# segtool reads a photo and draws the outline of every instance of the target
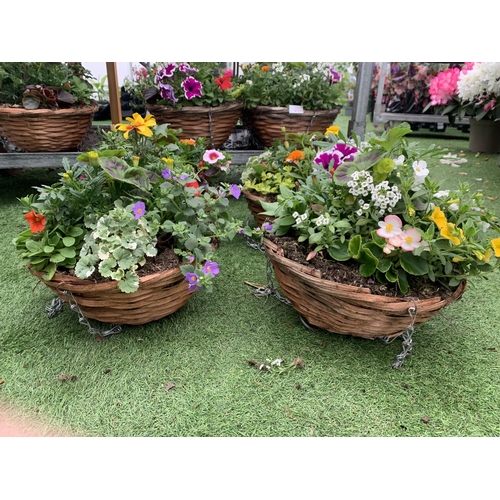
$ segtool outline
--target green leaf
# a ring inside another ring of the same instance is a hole
[[[361,250],[362,240],[361,235],[356,235],[350,239],[348,246],[348,250],[351,256],[355,259],[359,259]]]
[[[45,245],[43,248],[44,253],[49,254],[50,254],[56,249],[53,246]]]
[[[378,260],[369,249],[364,247],[361,251],[359,260],[362,264],[360,266],[359,271],[362,276],[367,277],[371,276],[377,270]]]
[[[60,263],[64,261],[65,261],[65,256],[60,253],[55,253],[57,254],[53,254],[50,258],[50,262],[55,263]]]
[[[398,271],[398,275],[397,282],[400,289],[403,294],[407,293],[409,289],[409,286],[406,273],[403,269],[399,269]]]
[[[67,236],[62,239],[63,243],[66,247],[70,247],[74,245],[76,241],[74,237],[68,236]]]
[[[121,291],[125,293],[132,293],[136,291],[139,287],[139,278],[136,273],[131,272],[127,272],[123,278],[118,282],[118,286]]]
[[[415,275],[426,275],[429,270],[429,266],[428,261],[423,258],[419,256],[414,255],[410,252],[402,252],[400,259],[401,265],[404,270],[410,274]]]
[[[76,252],[75,249],[71,248],[61,248],[59,251],[61,255],[63,255],[66,259],[70,259],[75,257],[76,256]]]
[[[44,270],[45,272],[46,273],[42,274],[42,278],[46,280],[51,280],[53,277],[56,271],[57,267],[55,263],[50,263],[50,264],[46,266]]]
[[[338,261],[347,261],[351,259],[351,255],[348,251],[348,244],[345,240],[343,243],[337,242],[334,247],[333,245],[329,246],[327,250],[330,256],[334,259]]]

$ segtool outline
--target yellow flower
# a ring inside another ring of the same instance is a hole
[[[62,176],[64,179],[68,179],[70,178],[70,174],[66,172],[62,174]]]
[[[500,238],[496,238],[492,240],[491,241],[492,247],[495,255],[496,257],[500,257]]]
[[[493,250],[490,248],[488,248],[485,252],[485,253],[482,260],[487,263],[488,263],[491,258],[493,254]]]
[[[475,255],[478,259],[479,260],[484,260],[485,255],[479,251],[474,249],[472,250]]]
[[[133,161],[133,166],[135,167],[139,166],[140,157],[138,156],[134,156],[132,157]]]
[[[329,127],[328,127],[325,132],[325,136],[326,135],[329,133],[333,133],[331,134],[338,135],[341,127],[333,125]]]
[[[462,229],[458,228],[459,238],[457,235],[457,229],[455,224],[450,223],[446,223],[446,225],[440,228],[440,235],[452,241],[455,245],[459,245],[464,238],[464,234]]]
[[[452,261],[455,262],[460,262],[465,260],[465,258],[459,257],[456,257],[452,258]]]
[[[415,210],[413,206],[411,205],[409,205],[408,208],[408,213],[410,217],[414,216],[415,214]]]
[[[156,121],[152,115],[147,115],[146,119],[142,118],[142,117],[139,113],[134,113],[131,118],[130,116],[125,119],[131,123],[126,124],[122,124],[116,125],[116,129],[124,132],[124,138],[127,139],[129,138],[129,134],[133,129],[138,133],[147,137],[151,137],[154,133],[149,128],[156,125]]]
[[[163,157],[162,159],[168,166],[172,166],[174,162],[174,159],[170,158],[167,158]]]
[[[91,165],[94,166],[94,167],[99,165],[98,159],[99,161],[99,156],[98,152],[94,151],[89,151],[88,154],[88,158]]]
[[[432,215],[428,218],[436,224],[439,229],[441,229],[447,225],[447,221],[446,217],[442,211],[438,206],[435,206]]]

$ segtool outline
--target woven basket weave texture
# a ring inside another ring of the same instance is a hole
[[[27,110],[23,108],[0,106],[0,113],[1,133],[14,145],[27,152],[55,152],[74,151],[87,133],[91,126],[94,113],[98,110],[97,104],[85,107],[54,110],[48,109]]]
[[[208,139],[209,148],[219,148],[226,142],[235,129],[236,125],[242,114],[243,104],[239,102],[227,103],[214,107],[204,107],[194,106],[177,109],[166,106],[146,104],[146,109],[155,117],[157,124],[169,123],[169,128],[182,130],[178,137],[181,139],[195,139],[199,137],[204,137]]]
[[[282,127],[285,127],[287,132],[298,133],[306,133],[319,132],[324,133],[327,128],[333,124],[341,109],[340,107],[331,110],[305,111],[301,114],[291,114],[286,107],[257,106],[255,109],[249,109],[244,111],[243,116],[243,122],[264,145],[266,147],[271,147],[274,139],[283,139]]]
[[[286,258],[282,249],[273,242],[264,238],[265,251],[272,264],[276,280],[285,295],[290,301],[294,309],[307,320],[310,324],[331,332],[370,339],[382,337],[392,338],[401,335],[410,324],[409,307],[416,306],[416,314],[413,326],[426,322],[444,307],[458,300],[466,289],[466,280],[462,281],[451,296],[445,299],[439,297],[420,300],[416,299],[383,296],[374,294],[368,289],[343,284],[321,278],[320,271],[308,267]]]
[[[265,196],[256,194],[251,192],[247,190],[243,190],[242,192],[246,199],[248,208],[255,221],[259,227],[266,222],[266,218],[270,223],[275,219],[267,215],[263,215],[260,213],[264,211],[264,209],[259,201],[271,202],[276,201],[276,196],[270,195]]]
[[[63,300],[69,302],[68,297],[64,292],[70,292],[85,317],[108,323],[119,325],[141,325],[164,317],[173,313],[186,304],[192,295],[188,290],[188,284],[179,268],[164,271],[141,277],[139,288],[135,293],[124,293],[119,290],[116,281],[97,283],[90,280],[83,280],[60,273],[56,273],[51,281],[42,279],[42,272],[35,271],[30,268],[30,272],[46,285]]]

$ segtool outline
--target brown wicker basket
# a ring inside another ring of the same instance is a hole
[[[266,219],[270,219],[268,220],[273,222],[274,218],[266,215],[260,215],[264,210],[260,202],[261,201],[271,202],[276,201],[276,196],[270,195],[265,196],[256,194],[251,192],[247,190],[242,191],[247,201],[247,205],[255,221],[259,227],[265,223]]]
[[[61,109],[57,110],[45,109],[28,110],[21,107],[12,107],[0,104],[0,113],[1,133],[14,145],[27,152],[61,152],[75,150],[91,127],[94,113],[99,109],[96,103],[85,107]]]
[[[368,288],[361,288],[342,284],[321,278],[321,271],[312,269],[286,258],[282,249],[273,242],[265,238],[264,243],[265,251],[273,267],[276,280],[285,295],[290,301],[293,308],[307,320],[310,324],[331,332],[370,339],[382,337],[391,338],[396,337],[403,333],[410,324],[408,308],[415,305],[416,311],[413,327],[427,321],[444,307],[458,300],[466,289],[466,280],[462,281],[452,295],[444,300],[439,297],[420,300],[418,299],[391,297],[372,294]]]
[[[324,132],[334,121],[340,112],[341,108],[339,107],[332,110],[304,111],[303,114],[290,114],[288,108],[284,107],[256,106],[256,108],[245,110],[243,114],[243,122],[264,145],[266,147],[271,147],[275,138],[282,139],[283,137],[282,127],[285,127],[287,132],[300,133]]]
[[[108,323],[120,325],[141,325],[164,317],[173,313],[185,305],[192,295],[188,290],[188,284],[179,268],[169,270],[148,275],[140,278],[139,290],[132,293],[124,293],[119,290],[116,281],[97,283],[90,280],[84,280],[64,274],[56,273],[51,281],[42,279],[42,272],[35,271],[30,268],[30,272],[46,285],[62,299],[69,303],[68,296],[62,292],[69,291],[85,317]]]
[[[205,137],[209,140],[209,146],[213,148],[219,148],[227,141],[234,129],[242,113],[243,105],[241,102],[233,102],[214,107],[207,107],[193,106],[176,109],[167,106],[146,104],[146,109],[155,117],[157,124],[163,124],[168,123],[170,128],[175,129],[183,129],[178,138],[185,139]]]

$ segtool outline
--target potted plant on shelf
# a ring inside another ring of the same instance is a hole
[[[229,195],[239,196],[240,192],[237,186],[220,185],[216,188],[200,182],[195,166],[186,159],[179,140],[165,125],[157,126],[151,114],[144,120],[138,113],[106,134],[106,138],[97,150],[83,153],[72,167],[66,159],[59,183],[37,188],[38,193],[20,198],[26,209],[25,217],[30,226],[15,239],[16,248],[31,272],[64,300],[77,303],[85,317],[117,324],[143,324],[171,314],[184,305],[195,290],[213,291],[213,278],[220,272],[214,257],[219,242],[233,239],[242,223],[228,215]],[[126,148],[113,149],[124,142],[128,143]]]
[[[432,147],[423,150],[417,143],[410,143],[405,136],[412,131],[408,124],[404,123],[379,137],[370,137],[367,143],[352,145],[358,150],[349,157],[338,161],[335,152],[342,142],[324,147],[331,155],[331,161],[323,166],[319,166],[304,180],[298,180],[298,190],[282,186],[276,202],[262,204],[267,215],[275,217],[264,236],[264,245],[279,285],[296,310],[311,324],[336,333],[369,338],[394,338],[435,315],[440,309],[461,297],[468,278],[484,275],[500,268],[500,230],[498,218],[484,207],[480,193],[471,192],[466,184],[460,184],[459,189],[445,190],[429,174],[430,162],[438,160],[444,152]],[[244,234],[252,234],[247,226]]]
[[[237,79],[242,86],[241,95],[244,105],[243,122],[262,143],[266,147],[270,147],[275,138],[282,138],[282,126],[289,132],[308,133],[323,131],[331,125],[341,110],[341,105],[347,100],[348,82],[335,68],[333,63],[275,62],[273,63],[258,63],[242,65],[242,75]]]
[[[233,131],[241,115],[243,105],[238,99],[238,89],[233,88],[232,71],[220,63],[210,62],[185,62],[179,63],[169,62],[167,63],[155,63],[148,67],[135,72],[133,80],[125,83],[125,89],[138,101],[144,103],[147,110],[155,116],[159,124],[168,123],[173,129],[181,129],[179,137],[186,139],[201,137],[206,137],[210,148],[219,148],[225,143]]]
[[[437,112],[444,115],[448,115],[451,122],[457,117],[462,120],[465,115],[470,117],[469,149],[474,152],[495,153],[500,153],[500,62],[470,62],[464,64],[461,68],[457,67],[450,68],[438,74],[430,83],[429,88],[431,99],[427,109],[431,107]]]
[[[98,110],[97,104],[92,100],[93,88],[89,81],[92,75],[79,63],[15,62],[0,62],[0,118],[2,133],[10,143],[27,152],[47,152],[75,150],[91,126],[94,113]]]

